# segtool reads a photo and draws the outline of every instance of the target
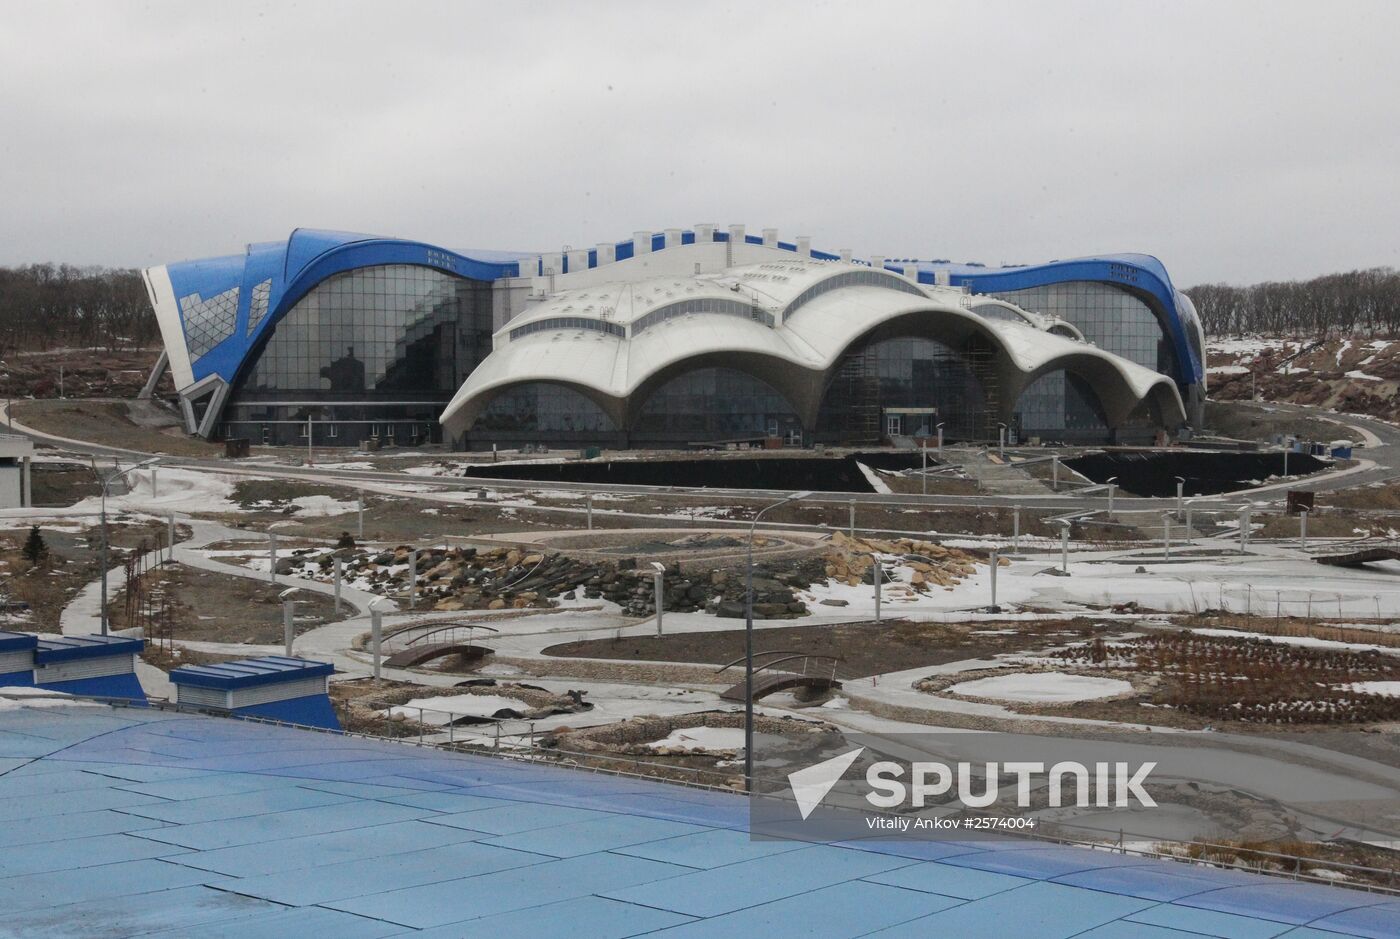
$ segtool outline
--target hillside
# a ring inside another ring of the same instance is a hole
[[[1396,395],[1400,385],[1400,340],[1374,339],[1299,340],[1295,339],[1247,338],[1215,340],[1207,343],[1209,397],[1216,400],[1250,400],[1252,384],[1258,400],[1311,405],[1392,420],[1400,416]]]

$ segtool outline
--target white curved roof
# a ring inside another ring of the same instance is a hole
[[[495,349],[467,379],[442,414],[443,424],[468,425],[500,388],[536,381],[566,384],[615,401],[624,401],[653,377],[689,359],[729,354],[808,374],[818,387],[852,345],[871,331],[899,319],[920,331],[960,338],[977,335],[999,351],[1016,376],[1028,382],[1034,375],[1060,367],[1088,368],[1113,386],[1099,392],[1132,396],[1131,407],[1147,398],[1170,402],[1184,415],[1176,385],[1167,377],[1089,344],[1049,332],[1055,321],[1027,314],[1021,322],[985,317],[970,308],[988,302],[953,288],[914,284],[892,273],[842,262],[797,259],[756,264],[708,275],[654,278],[562,292],[511,321],[495,335]],[[611,333],[576,319],[607,321]]]

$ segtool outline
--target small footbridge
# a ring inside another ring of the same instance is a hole
[[[777,650],[754,654],[753,695],[754,701],[776,692],[799,688],[821,692],[841,688],[841,683],[836,676],[838,664],[843,660],[833,656]],[[739,682],[721,693],[721,699],[742,702],[746,700],[746,682],[742,677]],[[715,674],[721,674],[734,667],[744,665],[747,657],[742,657],[719,668]]]
[[[1332,566],[1347,567],[1359,567],[1365,564],[1388,560],[1400,562],[1400,542],[1392,538],[1382,540],[1370,540],[1320,548],[1313,558],[1318,563]]]
[[[479,661],[494,651],[477,642],[480,633],[499,633],[497,629],[477,623],[463,622],[451,622],[422,627],[413,626],[399,631],[387,639],[383,663],[387,667],[405,668],[417,666],[450,655],[457,655],[468,661]]]

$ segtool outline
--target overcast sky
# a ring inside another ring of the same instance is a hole
[[[298,225],[400,235],[448,246],[548,250],[627,238],[633,230],[735,222],[809,236],[823,249],[984,262],[1033,262],[1106,251],[1142,251],[1162,257],[1179,285],[1300,277],[1400,261],[1400,3],[1290,2],[733,2],[446,3],[410,2],[0,2],[0,265],[46,260],[133,266],[240,251],[245,242],[282,239]]]

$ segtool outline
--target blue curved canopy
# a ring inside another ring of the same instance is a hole
[[[284,315],[317,284],[334,275],[363,267],[398,264],[426,266],[484,282],[518,275],[521,252],[477,251],[466,253],[411,240],[313,229],[296,229],[286,241],[250,244],[244,254],[168,264],[167,270],[176,299],[197,295],[202,301],[237,288],[237,311],[232,333],[192,362],[194,381],[215,375],[230,383],[248,355]],[[255,289],[265,284],[265,307],[254,317]]]

